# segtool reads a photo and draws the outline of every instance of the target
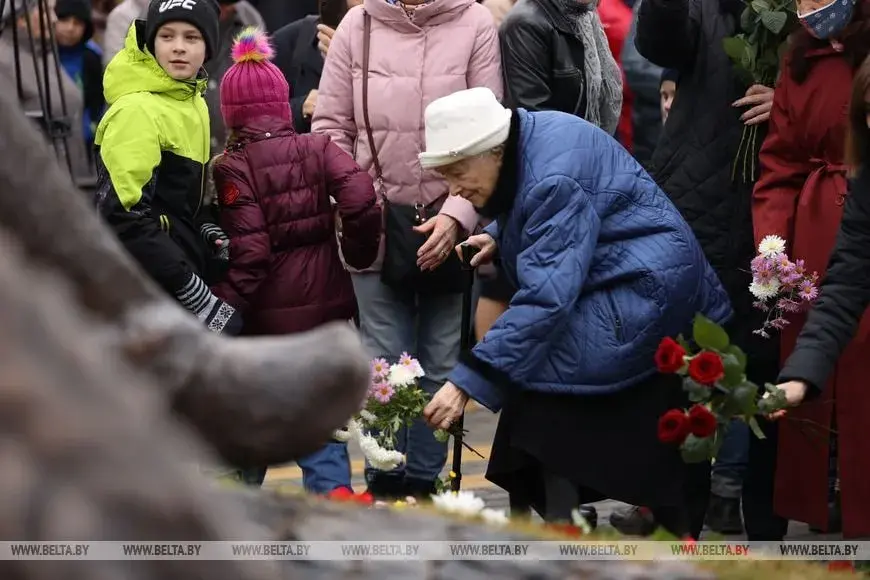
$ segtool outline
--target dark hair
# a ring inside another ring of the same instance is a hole
[[[846,28],[840,40],[844,48],[843,54],[849,61],[853,68],[858,68],[870,52],[870,0],[857,0],[855,7],[852,21]],[[807,58],[807,53],[816,50],[825,48],[830,46],[829,41],[815,38],[801,25],[790,37],[790,65],[789,70],[793,79],[800,85],[809,75],[813,60]]]
[[[320,22],[334,29],[337,27],[348,11],[347,0],[319,0],[319,8]]]
[[[856,74],[853,83],[853,87],[848,117],[846,156],[847,163],[855,170],[870,163],[870,130],[867,123],[867,116],[870,111],[870,57],[866,57]]]

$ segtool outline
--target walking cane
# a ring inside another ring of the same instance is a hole
[[[469,351],[472,347],[471,326],[471,316],[472,294],[474,279],[474,270],[470,263],[472,258],[479,252],[478,248],[464,243],[460,246],[461,250],[462,274],[464,280],[461,321],[460,351],[464,353]],[[461,485],[461,466],[463,445],[464,411],[457,421],[453,430],[454,444],[452,470],[455,476],[451,481],[451,491],[458,492]]]

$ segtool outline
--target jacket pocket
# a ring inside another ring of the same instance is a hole
[[[624,335],[622,318],[612,291],[606,290],[605,292],[611,312],[612,319],[614,326],[614,332],[617,340],[621,343],[624,341]]]

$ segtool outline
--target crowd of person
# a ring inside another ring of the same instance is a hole
[[[870,0],[796,0],[800,25],[785,42],[778,78],[768,86],[743,81],[722,43],[740,30],[743,0],[210,0],[8,0],[0,35],[0,75],[18,88],[23,110],[35,110],[44,94],[71,119],[66,148],[74,178],[93,177],[95,205],[130,253],[156,282],[215,333],[254,335],[299,333],[331,321],[354,321],[371,356],[392,359],[412,351],[427,373],[420,385],[433,397],[422,417],[402,432],[397,445],[408,461],[395,471],[366,470],[367,489],[377,497],[429,496],[448,456],[433,430],[455,424],[470,399],[501,415],[486,478],[508,491],[516,514],[533,509],[550,521],[567,520],[575,507],[595,523],[593,502],[610,497],[636,506],[612,515],[611,524],[628,534],[649,534],[658,526],[696,539],[704,526],[721,533],[744,533],[752,540],[782,540],[790,519],[850,538],[870,537],[870,398],[862,387],[870,325],[863,315],[870,300],[870,193],[866,171],[870,141]],[[741,420],[730,425],[715,463],[687,465],[654,435],[661,412],[687,403],[678,380],[656,373],[653,355],[660,339],[685,332],[698,311],[722,324],[748,357],[747,378],[758,384],[777,383],[791,405],[786,413],[760,420],[766,438],[755,437]],[[823,277],[819,301],[771,339],[756,334],[765,317],[748,290],[757,243],[768,234],[784,238],[789,254]],[[346,444],[333,441],[300,462],[307,491],[323,495],[352,484]],[[473,351],[460,353],[461,290],[455,249],[460,242],[478,247]],[[734,170],[747,126],[758,131],[747,172]],[[57,58],[60,74],[46,78],[37,63]],[[252,484],[262,483],[265,467],[242,474]]]

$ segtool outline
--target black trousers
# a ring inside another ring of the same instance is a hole
[[[747,539],[751,541],[782,541],[787,532],[788,520],[775,515],[773,507],[774,487],[777,453],[778,429],[775,423],[759,418],[759,423],[766,438],[761,440],[753,435],[750,439],[748,468],[743,484],[742,507]]]
[[[651,508],[656,522],[670,533],[678,537],[690,537],[698,539],[702,530],[710,494],[710,463],[705,463],[686,465],[685,494],[685,502],[680,506]],[[585,503],[589,503],[589,499],[598,500],[600,494],[583,488],[564,478],[550,474],[542,474],[545,500],[541,516],[547,522],[570,522],[572,510]],[[530,508],[525,499],[512,494],[510,498],[511,516],[523,516],[529,514]]]

